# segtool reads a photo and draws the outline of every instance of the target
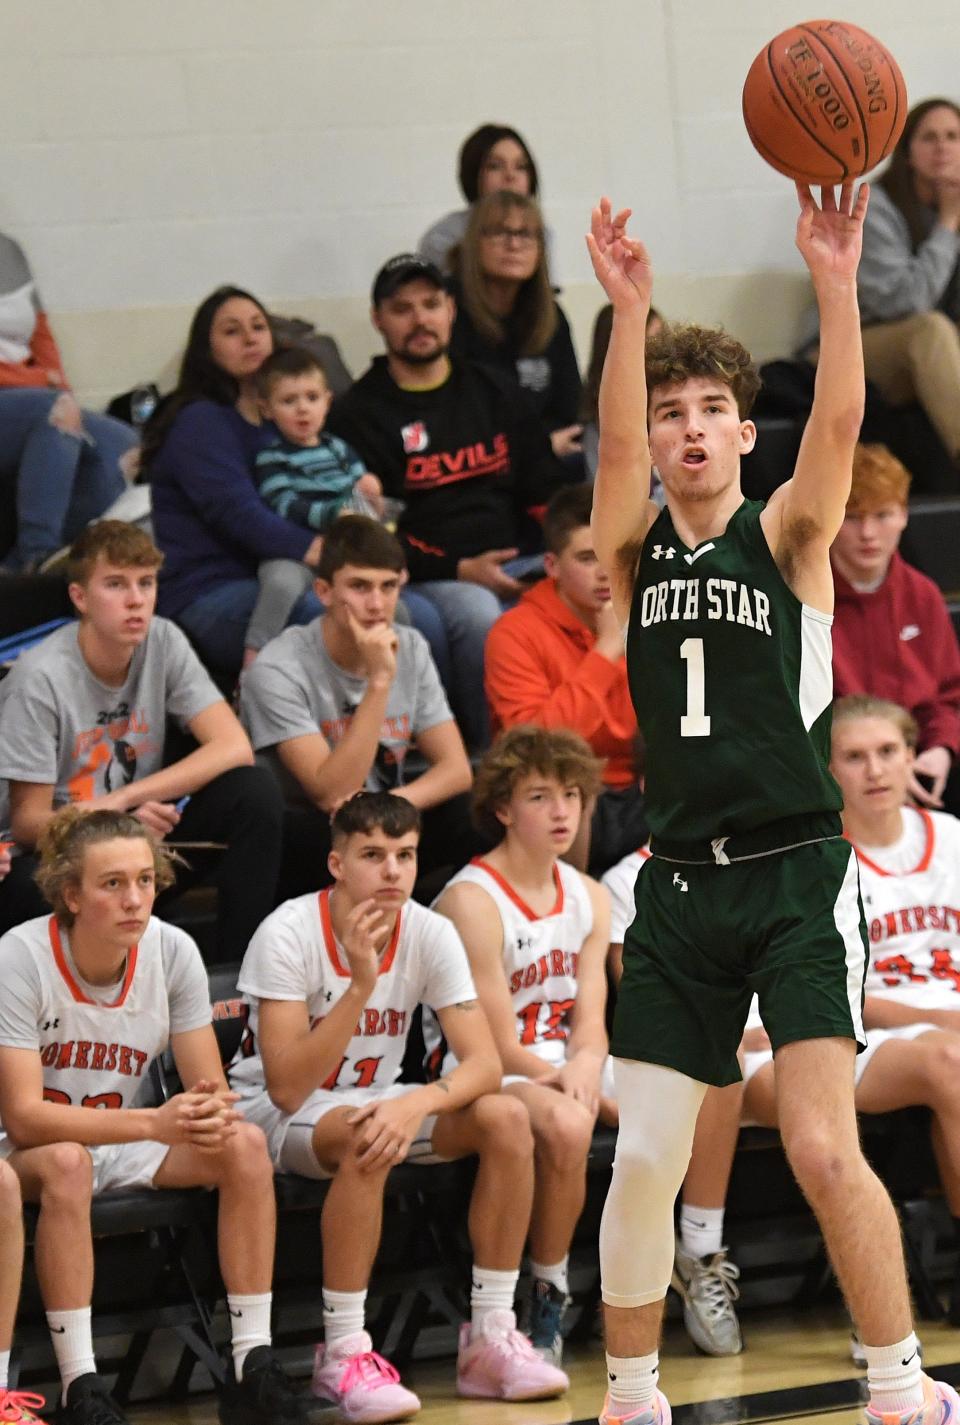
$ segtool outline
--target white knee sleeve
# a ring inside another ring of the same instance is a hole
[[[664,1066],[616,1058],[614,1068],[619,1116],[619,1131],[612,1180],[602,1216],[599,1245],[603,1302],[615,1307],[630,1308],[648,1304],[664,1298],[671,1279],[674,1254],[673,1208],[688,1166],[698,1114],[707,1086]]]

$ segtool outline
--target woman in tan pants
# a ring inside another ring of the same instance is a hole
[[[960,457],[960,205],[960,107],[948,100],[934,97],[913,107],[889,166],[874,187],[864,229],[863,252],[858,278],[866,374],[894,406],[919,401],[954,460]]]

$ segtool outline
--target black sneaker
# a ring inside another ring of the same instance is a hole
[[[251,1350],[244,1361],[242,1378],[237,1382],[231,1364],[230,1377],[221,1394],[218,1407],[219,1425],[307,1425],[311,1417],[310,1402],[286,1375],[269,1346],[259,1346]]]
[[[86,1373],[74,1379],[68,1387],[66,1402],[59,1407],[56,1418],[57,1425],[129,1425],[127,1418],[109,1392],[107,1382],[96,1373]]]

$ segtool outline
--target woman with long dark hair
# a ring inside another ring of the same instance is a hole
[[[505,188],[480,199],[472,208],[464,238],[455,254],[457,313],[451,348],[462,357],[507,369],[528,394],[539,413],[558,457],[579,451],[581,381],[568,321],[554,298],[547,269],[542,218],[536,200]]]
[[[464,238],[472,206],[480,199],[493,192],[505,190],[536,198],[539,187],[539,177],[535,161],[524,139],[510,126],[486,122],[469,135],[461,147],[458,162],[458,183],[469,207],[449,213],[432,225],[420,240],[417,251],[443,271],[450,271],[452,251]]]
[[[960,223],[960,107],[949,99],[931,98],[913,107],[887,169],[874,185],[865,224],[858,283],[866,374],[893,406],[919,401],[953,460],[960,458]]]
[[[272,512],[260,499],[252,474],[256,456],[273,431],[262,426],[254,375],[274,345],[266,310],[250,293],[228,285],[209,294],[193,317],[176,389],[147,428],[142,461],[153,492],[153,518],[156,540],[166,557],[160,585],[159,610],[185,628],[206,663],[223,672],[236,672],[241,664],[247,625],[259,591],[257,571],[262,560],[286,560],[312,565],[319,556],[320,537]],[[306,592],[295,603],[289,622],[305,623],[323,611],[313,592]]]

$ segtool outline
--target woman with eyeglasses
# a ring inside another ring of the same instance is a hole
[[[494,192],[506,190],[533,197],[538,195],[539,179],[536,164],[526,142],[515,129],[506,125],[485,122],[468,136],[461,147],[458,162],[459,185],[469,206],[449,213],[432,225],[419,241],[418,248],[420,255],[432,262],[444,272],[450,271],[452,251],[463,241],[472,208],[479,200]]]
[[[451,349],[464,358],[509,370],[531,399],[548,431],[556,456],[580,460],[582,426],[578,422],[582,385],[568,321],[554,298],[547,270],[542,215],[534,199],[506,189],[488,195],[473,206],[463,241],[456,252],[454,288],[458,307]]]

